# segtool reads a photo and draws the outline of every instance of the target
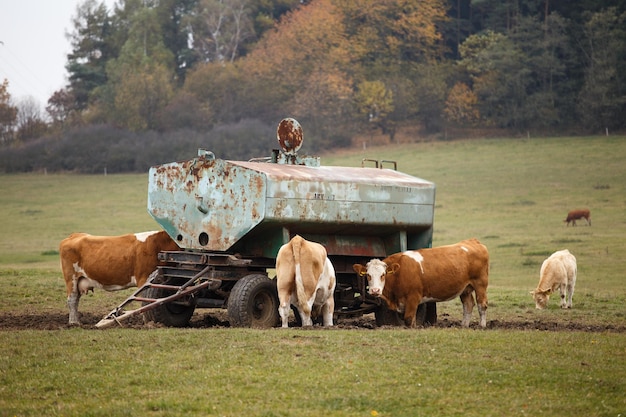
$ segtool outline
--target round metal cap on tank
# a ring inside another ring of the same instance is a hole
[[[277,139],[280,146],[284,153],[288,155],[295,155],[302,145],[303,141],[303,133],[302,128],[298,121],[292,118],[284,118],[279,124],[277,130]]]

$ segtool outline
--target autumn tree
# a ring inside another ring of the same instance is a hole
[[[53,127],[62,128],[67,124],[75,125],[79,123],[80,115],[75,106],[76,100],[74,95],[70,89],[61,89],[54,92],[48,100],[46,110],[52,121]]]
[[[444,0],[335,0],[336,7],[341,11],[350,53],[357,65],[353,65],[353,78],[359,82],[381,82],[393,94],[394,111],[389,113],[384,120],[383,130],[393,135],[394,131],[393,127],[408,119],[420,118],[426,123],[432,121],[432,114],[419,113],[421,111],[442,109],[442,104],[434,107],[432,98],[435,91],[419,80],[424,74],[430,75],[425,66],[434,65],[443,55],[443,40],[440,30],[441,23],[446,20],[446,5]],[[439,82],[433,74],[430,81],[438,81],[433,86],[439,94]]]
[[[366,122],[370,128],[382,128],[383,133],[387,133],[390,129],[391,122],[388,119],[389,114],[394,110],[394,100],[392,91],[387,88],[383,82],[379,81],[363,81],[357,85],[357,93],[355,99],[358,111],[361,117],[362,121]]]
[[[446,100],[445,115],[448,121],[461,125],[466,124],[471,126],[476,124],[479,120],[480,114],[477,105],[478,100],[474,92],[464,83],[458,81],[450,91]]]
[[[257,88],[255,97],[247,97],[257,104],[256,112],[275,119],[293,112],[295,107],[302,108],[304,90],[316,94],[312,100],[320,104],[319,94],[327,94],[328,104],[322,108],[311,107],[306,110],[310,117],[319,120],[325,112],[341,114],[346,89],[351,90],[354,86],[344,83],[351,83],[350,69],[351,63],[347,42],[343,29],[342,16],[330,0],[317,0],[303,6],[284,16],[276,28],[266,33],[265,37],[257,44],[256,48],[239,63],[244,79]],[[313,84],[321,81],[324,85],[318,90]],[[325,79],[320,79],[322,72],[326,72],[330,75]],[[332,110],[328,108],[332,105],[340,106]],[[331,90],[338,87],[337,91]]]
[[[17,107],[11,104],[11,97],[8,91],[9,82],[5,78],[0,86],[0,143],[5,144],[13,139],[13,131],[17,118]]]
[[[249,87],[238,66],[234,63],[203,63],[198,65],[188,74],[181,92],[192,96],[203,106],[210,109],[212,122],[219,124],[233,123],[242,118],[253,118],[247,106],[256,108],[255,104],[250,104],[250,99],[246,97]]]
[[[346,35],[350,42],[350,49],[365,67],[374,65],[374,70],[384,70],[384,67],[394,67],[403,62],[423,62],[439,57],[442,51],[441,46],[442,37],[437,25],[446,19],[445,1],[438,0],[333,0],[337,7],[342,12]]]
[[[320,68],[308,76],[306,84],[296,92],[293,102],[293,115],[315,135],[315,148],[330,148],[348,144],[353,132],[349,127],[354,111],[353,107],[354,97],[352,86],[353,82],[347,77],[346,73],[332,68]]]
[[[20,100],[17,106],[17,117],[15,127],[15,131],[16,141],[25,142],[39,137],[46,133],[48,126],[43,115],[39,104],[35,98],[29,96]]]

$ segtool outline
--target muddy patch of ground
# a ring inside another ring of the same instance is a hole
[[[590,325],[582,323],[537,320],[529,321],[506,321],[497,319],[488,321],[487,329],[512,330],[567,331],[604,332],[626,332],[626,326],[606,325]],[[0,312],[0,330],[55,330],[72,328],[68,324],[68,313],[28,313]],[[194,314],[188,327],[193,328],[223,328],[230,327],[226,311],[216,310],[210,313],[202,312]],[[337,319],[333,329],[368,330],[390,328],[390,326],[377,327],[373,313],[358,317]],[[158,323],[151,322],[145,323],[140,314],[123,322],[123,327],[141,329],[165,327]],[[82,328],[96,330],[95,324],[104,316],[84,311],[81,315]],[[444,314],[439,317],[437,323],[432,327],[439,328],[461,328],[460,320],[455,320]],[[478,324],[473,322],[471,328],[479,328]]]

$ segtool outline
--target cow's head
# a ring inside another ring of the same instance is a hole
[[[536,307],[536,309],[544,309],[547,305],[552,290],[550,289],[547,290],[535,290],[530,292],[530,293],[533,297],[535,301]]]
[[[378,259],[372,259],[364,266],[360,264],[354,264],[353,268],[358,275],[367,277],[368,285],[368,293],[373,296],[377,297],[381,297],[384,289],[386,276],[397,272],[400,266],[396,263],[390,266],[389,266],[384,262]]]

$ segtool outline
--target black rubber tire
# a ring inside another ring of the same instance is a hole
[[[156,307],[143,313],[144,318],[144,322],[148,322],[152,321],[170,327],[187,327],[195,310],[195,306],[189,306],[173,303],[167,303]],[[142,295],[148,298],[163,298],[174,293],[170,290],[154,288],[148,288]],[[156,270],[150,275],[149,280],[156,274],[160,272]],[[155,283],[162,282],[162,278],[156,278]]]
[[[244,277],[237,281],[230,293],[228,300],[228,305],[227,309],[231,327],[241,327],[270,328],[278,325],[280,319],[278,311],[278,296],[277,292],[276,281],[269,279],[266,275],[260,274],[252,274]]]

